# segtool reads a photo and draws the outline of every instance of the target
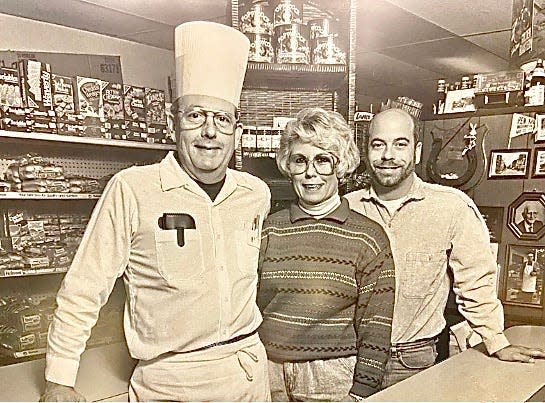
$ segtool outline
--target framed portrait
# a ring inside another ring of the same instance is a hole
[[[503,225],[503,221],[504,207],[477,206],[485,221],[488,228],[491,243],[501,243],[501,238]]]
[[[545,148],[535,148],[534,153],[533,164],[531,176],[533,178],[541,178],[545,177]]]
[[[503,300],[507,304],[543,307],[543,277],[545,269],[545,245],[535,246],[529,246],[508,244],[506,262],[504,273],[504,282],[505,286]]]
[[[535,118],[536,118],[536,130],[534,140],[535,143],[545,142],[545,114],[539,115],[541,114],[537,114]]]
[[[519,240],[537,240],[545,235],[545,194],[540,192],[524,192],[508,206],[508,213],[507,226]]]
[[[529,175],[530,149],[503,149],[501,150],[492,150],[489,161],[488,174],[488,179],[523,179],[528,178]]]

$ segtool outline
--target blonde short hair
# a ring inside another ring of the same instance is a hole
[[[352,173],[358,166],[360,162],[359,152],[354,140],[352,131],[343,116],[336,112],[327,110],[320,108],[305,108],[296,115],[296,119],[288,123],[282,135],[280,142],[280,147],[276,155],[276,162],[279,169],[283,175],[289,177],[288,160],[290,156],[292,145],[296,142],[309,143],[314,146],[321,148],[337,157],[339,161],[336,170],[336,176],[342,180]]]

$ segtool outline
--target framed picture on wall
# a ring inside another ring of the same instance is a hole
[[[478,209],[482,215],[486,222],[488,229],[491,243],[500,243],[501,239],[503,224],[503,220],[504,208],[502,207],[478,206]]]
[[[542,115],[538,114],[536,116],[536,130],[534,139],[534,143],[545,142],[545,114]]]
[[[519,240],[537,240],[545,235],[545,194],[540,192],[524,192],[508,206],[508,213],[507,226]]]
[[[504,281],[505,287],[503,297],[503,301],[507,304],[543,307],[543,278],[545,271],[545,245],[531,246],[508,244],[507,249],[506,263],[504,273]]]
[[[532,178],[536,178],[545,177],[545,148],[536,148],[534,151],[533,165],[532,170],[531,176]]]
[[[492,150],[489,161],[488,174],[488,179],[524,179],[529,176],[530,149],[501,149],[499,150]]]

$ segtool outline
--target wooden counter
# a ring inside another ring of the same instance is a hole
[[[125,343],[117,343],[88,349],[82,355],[76,386],[76,389],[80,392],[90,401],[104,400],[109,401],[127,401],[128,381],[134,367],[135,363],[129,356]],[[44,376],[45,358],[32,361],[0,367],[0,401],[37,401],[43,391],[45,383]]]
[[[477,348],[467,350],[451,358],[393,386],[375,394],[366,400],[371,401],[485,401],[489,402],[504,401],[544,401],[545,393],[545,360],[536,360],[535,364],[503,362],[484,353],[484,347],[481,343]],[[506,329],[505,334],[511,343],[537,347],[545,349],[545,327],[539,326],[517,326]]]

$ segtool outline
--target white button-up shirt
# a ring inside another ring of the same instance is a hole
[[[95,208],[77,253],[57,296],[58,307],[49,331],[45,379],[73,387],[79,365],[79,359],[101,307],[107,300],[117,278],[123,275],[127,296],[125,307],[124,329],[129,350],[134,359],[148,360],[168,351],[188,351],[254,331],[262,321],[256,302],[257,268],[262,223],[270,208],[270,191],[263,181],[246,173],[228,170],[224,184],[214,202],[183,170],[170,152],[160,163],[142,167],[134,167],[121,171],[112,178]],[[177,231],[161,229],[159,219],[165,213],[187,213],[195,220],[195,229],[184,229],[185,245],[180,247],[177,241]]]

